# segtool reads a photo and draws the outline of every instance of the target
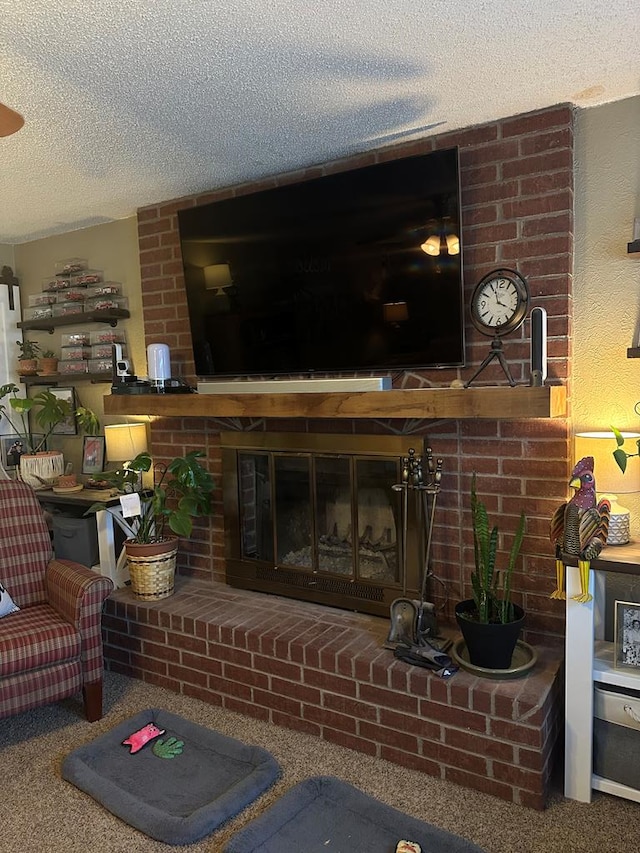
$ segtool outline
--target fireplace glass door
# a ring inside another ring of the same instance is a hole
[[[242,558],[273,562],[284,567],[310,569],[314,572],[376,582],[400,583],[400,564],[397,505],[397,497],[392,487],[399,482],[398,462],[392,460],[323,455],[251,452],[238,454],[239,467]]]
[[[227,581],[234,585],[386,615],[390,602],[417,589],[416,535],[406,491],[402,490],[403,456],[417,441],[398,437],[367,437],[363,448],[352,447],[360,437],[350,436],[347,453],[347,437],[288,434],[293,447],[283,447],[284,433],[273,439],[275,446],[265,446],[270,438],[224,433],[240,445],[228,449],[224,444],[223,463]],[[385,438],[390,444],[385,454]]]

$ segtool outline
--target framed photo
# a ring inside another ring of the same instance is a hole
[[[629,667],[640,668],[640,602],[629,602],[615,600],[615,651],[614,655],[615,665],[619,667]]]
[[[94,475],[103,471],[105,452],[105,436],[84,436],[83,445],[82,470],[82,474],[87,474]]]
[[[47,389],[55,396],[69,403],[72,411],[75,412],[76,405],[75,398],[75,389],[72,387],[52,387]],[[77,426],[74,414],[72,413],[69,417],[55,426],[52,433],[62,435],[73,435],[77,434]]]
[[[20,457],[26,449],[20,436],[3,436],[1,439],[1,459],[3,468],[7,471],[18,467]]]
[[[0,437],[0,459],[3,468],[7,471],[17,468],[19,464],[20,457],[23,453],[28,452],[28,448],[20,435],[13,435]],[[33,433],[31,437],[35,446],[38,446],[45,435]],[[41,450],[46,450],[46,444],[39,448]]]

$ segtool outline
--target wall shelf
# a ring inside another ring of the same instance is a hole
[[[112,383],[112,377],[111,373],[106,373],[84,373],[62,374],[58,373],[45,375],[25,376],[20,377],[20,381],[28,386],[39,385],[56,385],[61,383],[66,384],[70,383],[74,384],[80,381],[95,383],[106,382]]]
[[[166,417],[335,418],[370,418],[469,419],[474,418],[501,419],[553,418],[566,416],[566,388],[558,385],[537,387],[523,386],[499,386],[468,388],[450,388],[328,393],[214,394],[179,394],[105,395],[104,410],[107,415],[143,414]]]
[[[18,328],[25,330],[47,331],[52,334],[55,328],[70,325],[80,325],[92,322],[105,323],[115,328],[119,319],[126,319],[130,317],[130,312],[125,309],[110,309],[99,311],[93,311],[41,319],[27,320],[17,323]]]

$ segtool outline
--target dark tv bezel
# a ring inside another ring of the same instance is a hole
[[[458,283],[459,293],[459,341],[461,353],[461,360],[421,363],[383,363],[379,364],[307,369],[293,368],[277,370],[272,369],[261,372],[251,371],[222,371],[210,373],[198,371],[197,342],[194,337],[190,306],[188,306],[193,355],[197,379],[203,381],[243,379],[267,380],[272,377],[311,378],[381,374],[392,375],[399,372],[414,370],[442,370],[459,368],[466,366],[466,338],[462,226],[462,207],[459,150],[458,145],[448,148],[387,160],[370,165],[309,179],[292,184],[287,183],[265,189],[260,189],[178,211],[178,227],[186,283],[188,274],[184,257],[184,244],[199,238],[185,235],[186,228],[184,222],[199,212],[200,217],[207,208],[214,208],[233,200],[251,197],[266,197],[281,190],[285,191],[299,185],[311,186],[330,179],[337,180],[352,173],[383,168],[400,162],[423,161],[435,156],[453,156],[455,161],[457,226],[460,243]]]

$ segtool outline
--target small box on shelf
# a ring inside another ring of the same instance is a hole
[[[41,293],[39,294],[33,294],[28,296],[29,307],[33,307],[45,305],[49,305],[53,304],[56,300],[56,294],[52,293]]]
[[[74,360],[89,359],[91,355],[91,348],[83,345],[76,345],[74,346],[66,346],[61,348],[61,360],[67,361],[68,360]]]
[[[56,262],[54,268],[55,274],[61,276],[67,276],[79,273],[88,268],[88,260],[83,258],[67,258]]]
[[[85,305],[85,311],[105,311],[115,309],[128,309],[128,300],[126,297],[114,296],[101,296],[86,300]]]
[[[103,271],[92,269],[86,269],[71,276],[71,281],[73,287],[93,285],[103,281]]]
[[[125,344],[125,335],[123,331],[117,328],[102,328],[102,329],[90,332],[89,343],[93,346],[99,344],[111,344],[116,343]]]
[[[58,372],[62,375],[80,375],[89,372],[89,360],[60,360],[58,364]]]
[[[49,304],[45,304],[27,308],[24,309],[24,319],[28,321],[33,320],[49,319],[53,317],[53,305]]]
[[[63,301],[65,302],[57,302],[53,306],[53,317],[64,317],[70,315],[84,313],[84,302]]]
[[[98,374],[102,373],[107,374],[111,374],[112,370],[112,364],[111,355],[107,358],[93,358],[88,361],[89,368],[89,372]]]
[[[77,332],[75,333],[67,333],[61,334],[61,347],[89,346],[90,340],[90,332]]]

